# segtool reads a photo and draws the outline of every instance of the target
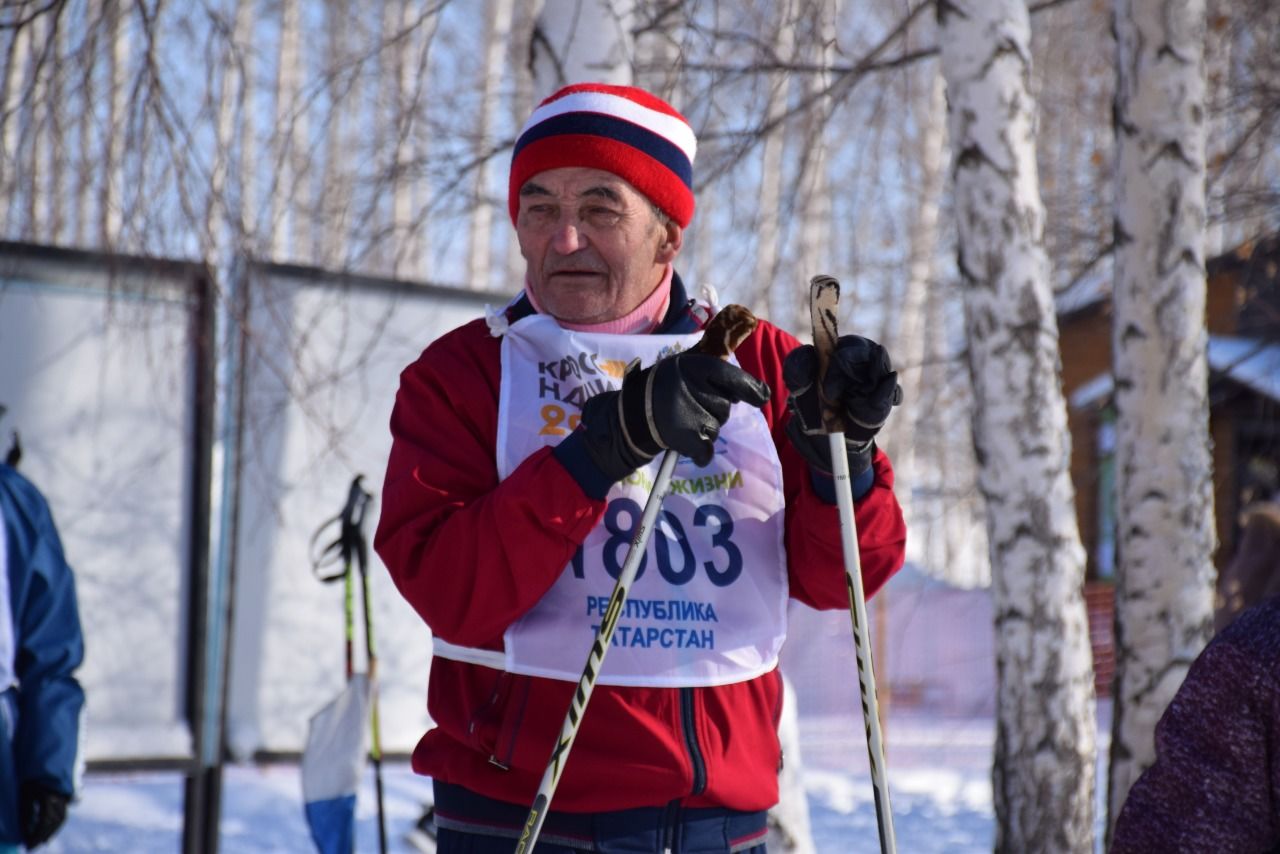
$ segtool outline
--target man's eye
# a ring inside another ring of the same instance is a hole
[[[594,224],[610,224],[616,222],[620,217],[620,213],[610,208],[600,207],[588,209],[585,213],[587,219]]]

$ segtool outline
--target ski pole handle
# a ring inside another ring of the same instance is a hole
[[[838,329],[837,312],[840,289],[838,281],[833,277],[826,275],[818,275],[811,278],[809,305],[813,331],[813,341],[819,364],[817,391],[822,407],[822,418],[828,434],[843,433],[843,419],[836,404],[825,397],[822,380],[826,374],[831,357],[836,348],[838,340]]]
[[[847,454],[843,429],[843,417],[837,402],[827,400],[823,392],[823,380],[838,340],[837,312],[839,295],[839,282],[831,276],[819,275],[812,278],[810,284],[810,305],[814,343],[819,365],[818,390],[827,431],[838,510],[847,589],[855,646],[862,708],[867,740],[869,760],[882,854],[896,854],[896,844],[891,811],[866,608]]]
[[[515,850],[519,854],[533,851],[595,684],[631,586],[635,578],[662,501],[669,489],[671,476],[678,458],[676,451],[668,450],[662,454],[658,473],[644,507],[639,525],[620,571],[557,740]],[[728,305],[712,318],[694,349],[700,352],[726,359],[755,329],[757,321],[750,311],[739,305]]]

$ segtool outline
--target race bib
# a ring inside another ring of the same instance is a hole
[[[783,541],[783,496],[779,460],[763,413],[746,404],[736,404],[717,442],[713,461],[703,468],[684,458],[679,460],[597,681],[603,684],[671,687],[717,685],[747,680],[774,668],[784,636],[787,587]],[[645,366],[670,353],[694,346],[700,335],[604,335],[564,330],[550,317],[535,314],[512,325],[503,339],[497,454],[500,477],[506,477],[535,450],[558,443],[577,426],[582,405],[592,394],[619,387],[625,366],[637,357]],[[505,634],[504,668],[511,672],[577,682],[639,522],[660,463],[657,459],[610,490],[606,512],[548,594]]]

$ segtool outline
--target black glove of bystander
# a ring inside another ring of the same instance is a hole
[[[839,337],[823,380],[823,395],[838,406],[842,417],[851,477],[858,475],[871,465],[872,441],[886,420],[892,407],[902,402],[902,391],[885,348],[872,340],[856,335]],[[788,406],[792,413],[787,429],[788,436],[804,458],[817,469],[828,474],[832,471],[829,444],[822,418],[822,408],[818,393],[819,356],[812,345],[802,345],[791,352],[784,361],[783,376],[789,391]]]
[[[68,795],[52,789],[37,781],[27,781],[21,784],[19,794],[19,821],[23,844],[27,849],[33,849],[49,840],[64,823],[70,799]]]
[[[649,368],[628,370],[620,390],[603,392],[590,398],[583,407],[582,418],[586,450],[599,468],[613,481],[622,479],[666,449],[674,450],[704,467],[714,455],[714,443],[735,402],[743,401],[760,407],[770,398],[770,387],[738,367],[717,357],[689,350],[661,359]]]

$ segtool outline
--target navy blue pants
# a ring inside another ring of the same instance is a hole
[[[539,854],[581,854],[586,851],[604,854],[675,854],[765,854],[767,812],[744,812],[715,808],[683,809],[674,804],[665,808],[644,808],[605,813],[584,814],[549,812],[534,850]],[[511,854],[527,817],[528,807],[489,799],[459,786],[434,782],[437,854]]]

